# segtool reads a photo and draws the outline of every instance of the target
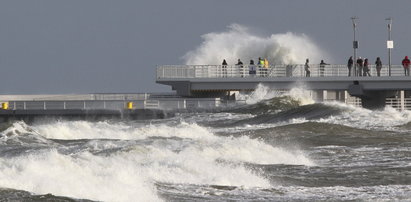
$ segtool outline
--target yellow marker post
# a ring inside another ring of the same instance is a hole
[[[9,103],[8,102],[4,102],[3,104],[2,102],[2,109],[5,110],[9,109]]]
[[[127,105],[127,109],[133,109],[133,102],[128,102]]]

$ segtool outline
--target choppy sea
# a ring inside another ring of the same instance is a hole
[[[151,120],[121,120],[93,121],[40,120],[30,123],[21,121],[2,123],[0,135],[0,199],[6,201],[283,201],[411,201],[411,111],[398,111],[390,107],[373,111],[335,102],[303,104],[288,96],[279,96],[244,106],[214,111],[180,113],[171,118]]]

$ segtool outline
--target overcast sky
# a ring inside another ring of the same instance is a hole
[[[360,44],[359,55],[373,60],[379,55],[385,64],[387,60],[386,42],[388,35],[386,17],[393,17],[392,37],[395,44],[393,52],[393,64],[399,64],[404,55],[411,55],[411,0],[406,0],[64,0],[0,0],[0,94],[74,93],[122,93],[145,92],[171,92],[171,87],[155,84],[155,65],[172,64],[184,64],[182,57],[189,51],[196,49],[202,42],[201,36],[208,33],[226,31],[228,26],[235,23],[254,29],[262,36],[290,32],[307,35],[322,49],[330,55],[329,59],[325,58],[326,62],[331,63],[345,64],[348,57],[353,54],[352,44],[353,32],[350,16],[359,16],[357,36]]]

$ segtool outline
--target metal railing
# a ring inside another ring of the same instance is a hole
[[[9,101],[9,109],[12,110],[94,110],[103,109],[112,110],[116,110],[127,109],[127,102],[133,102],[133,109],[159,108],[158,102],[154,101],[148,102],[145,100],[129,100],[125,101],[113,100],[86,100],[56,101]]]
[[[185,99],[173,98],[169,99],[165,99],[129,100],[77,100],[61,101],[57,100],[41,101],[8,101],[8,110],[117,110],[130,109],[128,103],[132,102],[132,109],[176,109],[199,108],[214,108],[219,106],[223,104],[220,98],[197,98]],[[0,103],[0,109],[2,104]]]
[[[221,78],[228,77],[232,78],[234,77],[238,78],[247,77],[305,77],[306,73],[304,65],[272,65],[266,68],[256,65],[229,65],[225,66],[221,65],[166,65],[157,67],[157,79],[172,78]],[[331,76],[336,77],[348,77],[348,69],[346,65],[324,65],[310,64],[310,77],[327,77]],[[404,68],[400,65],[391,65],[391,76],[404,76]],[[377,71],[375,65],[369,65],[369,72],[371,76],[377,76]],[[388,76],[388,65],[383,65],[379,76]],[[355,73],[354,71],[354,67],[352,67],[351,76],[359,75],[359,72]],[[356,70],[359,70],[358,66]],[[361,72],[362,75],[365,72]]]
[[[119,110],[128,109],[127,105],[129,101],[118,101],[114,100],[96,101],[84,100],[86,101],[10,101],[8,110]],[[229,102],[216,98],[212,99],[201,98],[199,99],[177,99],[155,100],[133,100],[133,109],[182,109],[205,108],[210,108],[223,107],[232,104],[241,105],[246,104],[245,100],[238,100]],[[399,98],[386,98],[386,104],[398,110],[411,110],[411,98],[405,98],[402,100]],[[345,103],[357,106],[361,106],[361,99],[359,98],[349,96],[345,101]],[[335,99],[330,99],[326,101],[332,101]]]
[[[404,98],[403,102],[401,99],[402,98],[386,98],[386,104],[391,106],[392,107],[396,109],[404,110],[411,110],[411,98]]]
[[[172,94],[166,93],[162,94],[156,93],[158,94],[144,93],[96,93],[94,94],[54,94],[56,95],[50,94],[26,95],[0,95],[0,101],[7,101],[11,100],[16,101],[51,101],[49,100],[58,101],[72,101],[77,100],[75,101],[98,100],[143,100],[151,98],[153,96],[159,97],[162,96],[172,96]]]

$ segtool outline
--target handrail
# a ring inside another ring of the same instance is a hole
[[[238,78],[247,77],[306,77],[306,73],[304,65],[300,64],[295,65],[271,65],[267,68],[257,65],[225,65],[227,66],[219,65],[165,65],[157,67],[157,79],[174,78],[223,78],[228,77],[232,78],[234,77]],[[329,65],[310,64],[310,77],[327,77],[331,76],[336,77],[348,77],[348,69],[346,65],[329,64]],[[391,76],[404,76],[404,68],[400,65],[391,65]],[[369,72],[371,76],[377,76],[377,70],[375,65],[369,65]],[[383,65],[380,72],[380,76],[388,76],[388,65]],[[359,75],[359,72],[354,72],[354,67],[352,67],[351,76]],[[360,74],[364,74],[363,70]],[[359,70],[358,66],[356,70]]]
[[[82,101],[9,101],[9,106],[8,110],[84,110],[119,110],[128,109],[127,106],[128,101],[111,100],[97,101],[84,100]],[[209,107],[213,108],[223,106],[227,104],[225,100],[217,99],[174,99],[170,100],[134,100],[133,109],[171,109],[169,108],[180,109]],[[405,110],[403,109],[411,110],[411,98],[405,98],[402,102],[400,97],[395,98],[386,98],[386,104],[398,110]],[[361,100],[358,98],[349,96],[345,101],[345,103],[357,106],[361,106]],[[235,104],[246,104],[244,100],[236,100]],[[330,99],[326,101],[332,101],[336,99]]]

